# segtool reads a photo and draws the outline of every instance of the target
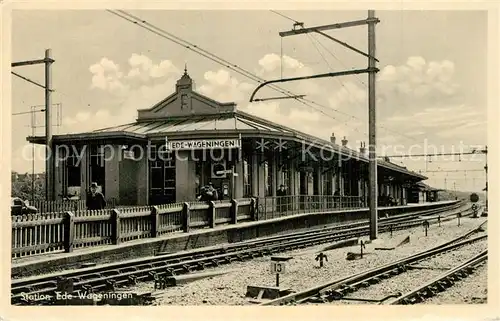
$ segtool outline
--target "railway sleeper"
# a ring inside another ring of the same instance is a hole
[[[83,290],[88,293],[94,293],[94,289],[91,285],[87,284],[82,286],[82,290]]]
[[[426,288],[422,290],[421,295],[426,298],[428,298],[434,296],[435,294],[431,287],[429,286],[427,287]]]
[[[116,288],[116,284],[117,284],[116,280],[112,279],[110,280],[106,280],[105,286],[106,285],[105,289],[109,291],[114,291]]]
[[[178,274],[182,274],[186,273],[186,271],[183,267],[179,267],[181,268],[174,269],[174,272],[177,276]]]
[[[343,298],[344,297],[346,293],[342,290],[330,290],[325,296],[325,298],[329,301],[339,300]]]
[[[308,299],[307,298],[307,302],[314,303],[325,303],[329,302],[324,298],[319,296],[316,296],[312,297]],[[294,302],[290,302],[291,305]]]
[[[192,272],[193,268],[192,266],[185,264],[181,267],[183,268],[185,272],[190,273]]]
[[[360,283],[359,286],[363,288],[369,287],[371,285],[369,281],[364,281]]]
[[[129,274],[128,279],[130,283],[130,284],[137,285],[138,281],[137,276],[135,275],[130,275]]]
[[[170,268],[166,268],[165,273],[168,276],[175,276],[175,269]]]

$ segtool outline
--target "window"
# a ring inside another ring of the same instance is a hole
[[[90,145],[90,176],[91,182],[95,182],[99,186],[101,187],[101,191],[105,196],[105,189],[104,191],[105,182],[105,178],[104,155],[104,150],[102,145]]]
[[[62,191],[62,195],[56,195],[59,196],[70,196],[74,195],[74,189],[81,186],[81,161],[80,157],[81,155],[82,149],[75,146],[73,146],[66,150],[69,154],[64,155],[62,164],[63,168]]]
[[[181,97],[181,109],[183,109],[187,107],[187,94],[182,94]]]
[[[273,170],[272,166],[268,160],[267,159],[264,163],[265,188],[266,188],[265,192],[265,196],[272,196],[273,194]]]
[[[323,182],[322,195],[333,195],[332,184],[332,173],[329,171],[324,174],[323,175]]]
[[[80,168],[81,160],[79,157],[81,149],[69,149],[69,154],[67,158],[66,166],[67,170],[67,187],[74,187],[82,185],[80,179],[81,173],[81,166]]]
[[[290,182],[289,169],[288,164],[286,164],[282,167],[281,174],[281,184],[285,185],[285,186],[289,191],[289,193],[291,193],[290,190],[291,189]]]
[[[171,152],[166,150],[165,145],[158,146],[152,145],[149,149],[150,186],[150,203],[154,205],[171,203],[175,201],[176,193],[176,181],[175,158]]]

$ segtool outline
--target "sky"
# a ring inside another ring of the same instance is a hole
[[[199,54],[108,12],[95,10],[82,11],[15,10],[12,14],[12,60],[19,61],[43,58],[45,49],[51,48],[54,61],[53,67],[54,109],[54,134],[83,132],[135,121],[138,109],[148,108],[172,93],[176,82],[186,66],[198,92],[221,102],[236,102],[239,109],[327,140],[334,133],[338,140],[346,136],[349,148],[358,149],[362,140],[368,143],[368,127],[367,74],[279,84],[283,88],[317,103],[313,108],[292,100],[275,100],[250,104],[249,98],[257,83]],[[377,105],[377,146],[379,155],[410,154],[469,151],[487,145],[487,11],[377,11],[376,56],[379,61],[376,87]],[[266,80],[366,68],[366,58],[320,35],[312,34],[281,38],[278,33],[292,29],[295,19],[308,27],[366,18],[366,11],[278,11],[292,20],[270,11],[158,11],[127,11],[146,21]],[[396,158],[390,160],[430,177],[427,183],[436,187],[479,192],[485,185],[484,156],[461,156],[411,160]],[[32,172],[31,147],[25,139],[31,134],[31,114],[12,116],[12,171]],[[12,114],[22,113],[44,104],[44,90],[14,76],[12,80]],[[363,26],[325,32],[363,51],[367,52],[367,28]],[[17,67],[15,72],[43,84],[45,70],[41,66]],[[36,148],[35,172],[44,171],[43,148]],[[35,113],[36,135],[44,134],[44,113]],[[257,99],[283,95],[269,89],[258,91]]]

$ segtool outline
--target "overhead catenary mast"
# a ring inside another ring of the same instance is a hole
[[[364,20],[360,20],[306,28],[300,23],[301,28],[297,28],[296,23],[292,30],[278,33],[282,37],[290,36],[315,32],[346,47],[351,50],[368,58],[368,68],[319,74],[302,77],[284,78],[263,82],[255,89],[250,98],[250,102],[256,101],[255,95],[259,90],[267,85],[278,83],[320,78],[344,76],[364,73],[368,73],[368,97],[369,130],[368,134],[369,138],[369,176],[370,192],[369,197],[370,219],[370,240],[378,239],[378,212],[377,205],[378,193],[376,145],[376,93],[375,89],[376,81],[376,73],[379,71],[376,66],[377,60],[375,56],[375,27],[379,20],[375,16],[375,10],[368,10],[368,18]],[[368,52],[367,54],[359,50],[324,33],[323,31],[337,29],[359,26],[368,25]]]

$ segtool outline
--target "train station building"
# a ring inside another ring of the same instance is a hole
[[[368,156],[364,147],[354,150],[347,148],[347,139],[339,140],[332,135],[330,141],[321,139],[240,111],[234,103],[220,103],[194,91],[193,82],[186,71],[177,82],[173,93],[152,107],[138,110],[138,116],[135,122],[85,133],[53,135],[52,160],[54,177],[50,179],[48,188],[51,201],[74,195],[84,199],[91,182],[97,182],[106,198],[114,198],[122,205],[151,205],[195,200],[200,188],[210,182],[218,189],[221,198],[236,198],[276,196],[278,187],[282,184],[286,186],[288,195],[334,195],[368,197]],[[411,187],[427,178],[386,160],[379,160],[378,165],[379,195],[389,195],[400,205],[406,205]],[[27,137],[28,142],[45,145],[45,137]]]

